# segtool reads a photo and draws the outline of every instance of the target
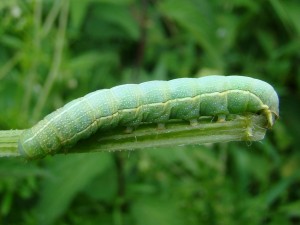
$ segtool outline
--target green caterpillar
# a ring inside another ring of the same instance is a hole
[[[99,130],[105,130],[113,128],[117,126],[124,126],[130,128],[137,126],[142,123],[156,123],[160,125],[165,123],[172,119],[181,119],[190,121],[192,125],[201,116],[218,116],[221,118],[229,114],[241,114],[251,113],[264,114],[268,121],[268,126],[271,127],[274,121],[279,115],[279,102],[278,97],[272,86],[263,81],[243,76],[208,76],[200,78],[181,78],[168,81],[151,81],[138,84],[129,84],[117,86],[110,89],[98,90],[78,99],[74,100],[47,116],[37,124],[31,128],[24,131],[21,136],[18,144],[19,151],[22,156],[29,158],[40,158],[50,154],[54,154],[62,148],[72,146],[79,140],[87,137]]]

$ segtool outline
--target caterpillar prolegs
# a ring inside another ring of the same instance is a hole
[[[83,97],[73,100],[61,108],[50,114],[31,128],[24,131],[21,136],[19,142],[19,151],[22,156],[29,158],[40,158],[50,154],[54,154],[62,148],[72,146],[79,140],[87,137],[99,130],[105,130],[120,126],[131,128],[137,126],[142,123],[156,123],[160,125],[166,123],[171,119],[189,120],[192,126],[200,116],[217,116],[224,119],[226,115],[233,114],[237,114],[242,115],[248,113],[264,114],[267,119],[269,128],[273,125],[274,120],[279,117],[279,100],[277,94],[271,85],[263,81],[249,77],[239,76],[218,76],[216,75],[199,78],[181,78],[168,81],[151,81],[138,84],[127,84],[114,87],[110,89],[104,89],[93,92]]]

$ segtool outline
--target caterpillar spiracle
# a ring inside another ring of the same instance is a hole
[[[264,114],[267,119],[269,128],[273,125],[274,120],[279,117],[279,100],[277,94],[271,85],[261,80],[243,76],[222,76],[215,75],[199,78],[181,78],[168,81],[151,81],[138,84],[127,84],[114,87],[110,89],[103,89],[88,94],[83,97],[74,100],[50,114],[31,128],[24,131],[21,135],[18,144],[18,148],[21,155],[27,158],[41,158],[49,154],[54,154],[63,148],[72,146],[79,140],[87,137],[99,130],[106,130],[118,126],[135,127],[142,123],[155,123],[160,124],[168,122],[171,119],[180,119],[190,121],[196,120],[201,116],[225,116],[229,114],[241,114],[251,113]]]

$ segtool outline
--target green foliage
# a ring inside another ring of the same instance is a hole
[[[49,157],[37,162],[27,162],[11,159],[0,159],[0,224],[135,224],[298,224],[300,220],[300,195],[299,190],[300,170],[299,137],[300,93],[299,40],[300,32],[299,17],[300,5],[298,0],[275,0],[263,1],[241,0],[225,1],[211,0],[160,0],[85,0],[47,1],[1,0],[0,5],[0,129],[27,128],[47,114],[70,100],[95,90],[125,83],[213,74],[244,74],[262,79],[274,85],[280,96],[281,103],[280,120],[262,143],[234,143],[210,146],[175,147],[171,149],[156,149],[145,151],[72,155]]]

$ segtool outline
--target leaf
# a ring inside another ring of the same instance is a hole
[[[212,9],[212,5],[203,0],[197,1],[166,0],[161,2],[159,6],[160,11],[164,14],[170,18],[175,21],[187,31],[189,35],[192,35],[197,42],[203,47],[208,55],[210,60],[210,64],[218,68],[222,67],[222,61],[220,51],[220,42],[217,37],[216,32],[217,26],[215,16]]]
[[[299,219],[300,215],[300,200],[296,201],[293,202],[289,204],[284,205],[281,207],[280,207],[279,211],[284,213],[288,215],[286,216],[293,217],[298,217]]]
[[[139,27],[137,21],[134,19],[129,10],[126,6],[122,6],[110,4],[96,4],[93,8],[90,16],[91,18],[90,23],[86,23],[86,27],[88,34],[97,39],[105,40],[106,39],[117,38],[137,40],[140,34]]]
[[[271,5],[276,14],[279,18],[287,30],[293,35],[294,35],[293,29],[299,35],[295,35],[295,37],[299,36],[300,32],[300,28],[299,21],[300,18],[299,13],[300,8],[299,3],[298,3],[291,1],[288,2],[276,0],[270,0]]]
[[[49,170],[52,172],[51,177],[42,181],[42,186],[40,199],[36,208],[35,211],[39,224],[51,224],[59,218],[65,212],[72,201],[81,190],[98,175],[105,172],[111,162],[111,155],[107,154],[77,154],[79,155],[53,157],[49,164]]]
[[[267,207],[270,207],[274,202],[287,193],[288,188],[292,183],[294,179],[294,177],[289,177],[287,178],[281,179],[280,181],[275,184],[273,184],[273,188],[269,190],[266,194],[265,203]]]
[[[71,19],[71,23],[74,29],[79,32],[81,26],[84,21],[84,17],[85,17],[89,4],[93,1],[91,0],[87,0],[83,1],[72,1],[72,4],[70,4],[70,11]]]
[[[95,179],[90,182],[84,190],[85,194],[89,197],[98,201],[104,201],[110,204],[115,201],[114,200],[115,196],[116,198],[118,184],[117,181],[118,180],[117,175],[114,164],[110,163],[106,169],[106,173],[100,173]]]
[[[164,225],[168,224],[177,225],[186,224],[178,207],[178,202],[169,199],[165,200],[154,198],[149,197],[147,198],[142,198],[137,200],[133,202],[132,211],[133,217],[137,225],[141,224],[142,225],[154,225],[152,224],[160,225]]]

